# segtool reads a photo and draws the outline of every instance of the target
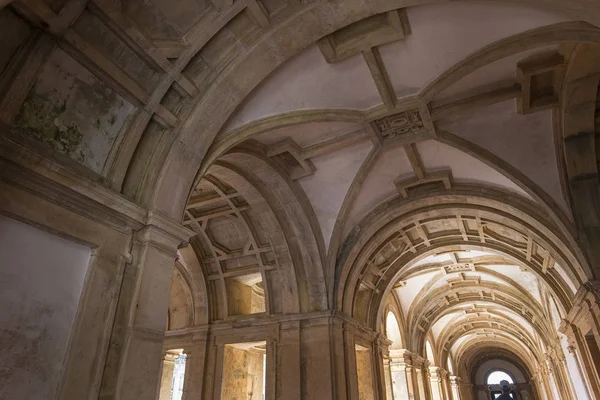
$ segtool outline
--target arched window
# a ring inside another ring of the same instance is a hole
[[[435,364],[435,359],[434,355],[433,348],[430,341],[428,340],[426,343],[426,357],[430,362],[431,364]]]
[[[392,341],[392,348],[402,348],[402,343],[400,330],[398,322],[393,312],[387,312],[386,321],[386,335],[389,340]]]
[[[501,380],[505,380],[510,384],[514,384],[514,380],[513,379],[509,374],[505,372],[500,370],[497,370],[492,372],[488,375],[487,382],[488,385],[499,385]]]

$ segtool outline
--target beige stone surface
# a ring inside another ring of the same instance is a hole
[[[53,332],[58,345],[40,342],[24,361],[39,354],[36,378],[24,383],[23,366],[0,363],[1,396],[16,397],[16,390],[52,399],[161,400],[171,392],[166,350],[181,349],[187,356],[183,400],[232,399],[472,400],[491,396],[485,377],[494,369],[510,370],[521,398],[598,399],[600,391],[599,348],[600,200],[598,175],[600,4],[597,0],[441,1],[332,1],[294,2],[275,0],[195,1],[18,0],[0,3],[0,214],[90,250],[89,263],[72,274],[63,271],[76,267],[61,245],[11,244],[12,237],[0,238],[0,262],[13,282],[30,281],[35,292],[15,302],[18,284],[7,284],[11,318],[34,322],[17,333]],[[65,260],[62,274],[50,275],[43,267],[52,260]],[[45,300],[64,295],[67,282],[77,286],[68,299],[58,303]],[[34,317],[39,305],[48,309],[48,319]],[[26,268],[14,267],[17,256],[29,260]],[[56,349],[52,364],[41,356]],[[40,382],[52,387],[39,395]]]

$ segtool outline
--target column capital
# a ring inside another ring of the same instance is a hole
[[[412,362],[412,356],[413,354],[409,351],[405,349],[390,349],[389,352],[390,357],[394,360],[401,361],[407,364],[411,364]]]
[[[135,234],[135,242],[146,245],[150,245],[156,248],[176,258],[177,250],[181,243],[187,242],[194,234],[194,232],[177,222],[154,211],[149,211],[145,222],[148,223]]]
[[[163,361],[166,362],[174,362],[176,358],[177,358],[180,356],[180,352],[166,351],[164,352],[163,353]]]
[[[413,353],[411,357],[413,365],[418,368],[427,367],[427,365],[425,364],[427,361],[426,359],[418,355]]]
[[[600,281],[592,280],[584,283],[578,290],[573,300],[573,306],[559,327],[559,331],[564,333],[563,330],[567,328],[569,324],[579,325],[579,321],[587,318],[587,311],[591,312],[600,317]]]
[[[186,241],[190,238],[195,235],[194,231],[186,227],[179,222],[168,217],[157,211],[151,210],[147,212],[146,222],[146,226],[153,226],[172,236],[180,241]]]

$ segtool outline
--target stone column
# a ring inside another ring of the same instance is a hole
[[[443,394],[442,379],[442,375],[439,367],[433,366],[428,368],[429,374],[430,384],[431,390],[432,400],[444,400]]]
[[[340,399],[355,398],[342,391],[345,387],[345,381],[344,386],[338,385],[340,375],[343,374],[345,362],[349,365],[355,365],[355,351],[350,332],[343,332],[339,327],[334,329],[330,323],[329,319],[324,318],[319,320],[313,320],[311,325],[304,327],[300,330],[301,346],[300,354],[301,364],[301,377],[303,377],[303,399],[310,400],[325,399]],[[356,367],[348,368],[356,374]],[[331,340],[333,335],[336,340]],[[354,382],[357,382],[355,374]],[[345,350],[341,347],[345,345]],[[358,391],[356,386],[356,396]]]
[[[576,399],[575,389],[569,376],[567,371],[568,369],[566,362],[565,356],[559,342],[558,341],[551,354],[551,360],[552,368],[555,374],[558,386],[559,391],[563,394],[567,395],[567,399],[572,400]]]
[[[372,358],[374,365],[372,365],[373,377],[375,381],[376,395],[375,393],[376,398],[383,400],[393,400],[388,396],[387,385],[389,370],[388,347],[389,343],[385,337],[379,334],[374,340],[374,349]]]
[[[449,372],[443,369],[440,369],[442,377],[442,398],[445,400],[451,400],[451,394],[449,379]]]
[[[111,341],[103,374],[99,400],[138,400],[155,399],[158,395],[160,379],[164,337],[168,310],[172,275],[178,246],[192,236],[193,232],[179,224],[153,213],[149,213],[147,225],[135,234],[131,262],[126,265],[118,301],[117,311],[112,329]]]
[[[462,400],[460,384],[460,378],[456,376],[450,376],[450,381],[452,397],[452,400]]]
[[[182,400],[201,400],[202,388],[204,376],[204,370],[207,342],[207,335],[208,329],[197,332],[194,332],[191,345],[184,347],[184,352],[186,355],[186,364]]]
[[[414,365],[411,356],[410,364],[406,367],[406,372],[408,387],[408,391],[409,399],[421,400],[425,399],[424,395],[420,392],[419,387],[419,374],[417,374],[417,369]]]
[[[536,376],[542,394],[542,398],[546,398],[549,399],[553,398],[553,394],[550,385],[548,373],[546,366],[542,364],[538,369]]]
[[[413,365],[415,369],[416,373],[417,384],[420,397],[421,400],[430,400],[430,394],[428,388],[426,384],[426,377],[427,373],[425,371],[427,368],[427,361],[422,358],[423,357],[413,355]]]
[[[385,384],[386,394],[386,399],[389,400],[394,400],[395,398],[393,394],[392,380],[391,369],[391,362],[389,357],[385,357],[383,361],[383,368]]]
[[[567,348],[568,352],[573,356],[577,369],[577,370],[582,381],[584,387],[586,391],[587,396],[591,399],[593,398],[591,395],[589,385],[586,380],[586,376],[583,371],[581,365],[577,352],[574,346],[570,345]]]
[[[158,400],[170,400],[171,396],[172,385],[174,370],[174,365],[175,359],[180,355],[175,353],[170,352],[166,352],[163,359],[161,375],[160,388]]]
[[[410,353],[403,349],[392,349],[390,352],[390,368],[392,384],[392,391],[394,400],[400,400],[419,399],[418,394],[413,376],[414,371],[412,367],[411,357]],[[415,397],[415,392],[417,393]]]
[[[587,348],[587,344],[580,331],[576,326],[566,323],[568,324],[560,329],[566,334],[570,344],[575,350],[578,355],[583,368],[582,369],[585,375],[587,384],[590,386],[590,399],[600,399],[600,384],[598,381],[598,376],[596,372],[594,360],[593,362]]]
[[[280,392],[279,399],[301,400],[301,377],[300,338],[300,323],[297,321],[290,322],[285,322],[280,325],[280,340],[277,345],[277,355],[279,368],[278,369],[278,386],[285,389],[285,394]]]

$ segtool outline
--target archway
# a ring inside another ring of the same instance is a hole
[[[120,3],[94,1],[1,2],[0,31],[7,40],[0,58],[0,212],[89,247],[91,259],[73,324],[52,375],[57,398],[99,398],[150,399],[155,395],[165,353],[186,358],[182,400],[241,396],[256,399],[382,399],[457,400],[473,395],[470,385],[483,385],[480,360],[486,352],[517,367],[528,380],[514,378],[519,392],[568,400],[598,397],[600,296],[597,283],[598,181],[596,148],[600,9],[584,1],[532,0],[486,2],[401,0],[292,2],[275,0],[203,1],[132,0]]]

